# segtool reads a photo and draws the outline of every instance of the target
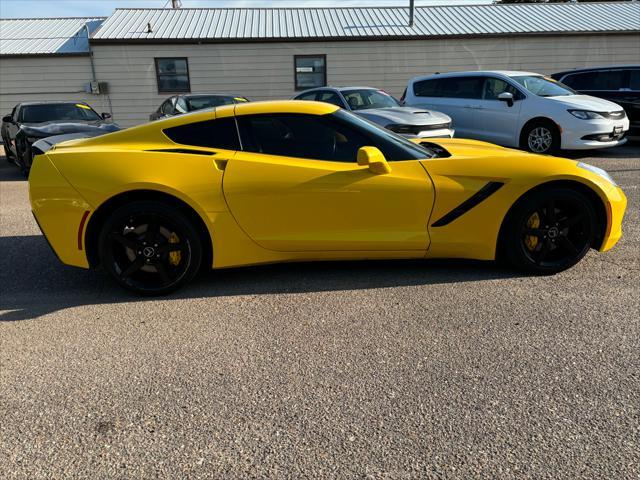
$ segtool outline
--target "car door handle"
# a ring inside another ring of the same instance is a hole
[[[228,159],[220,158],[216,158],[214,161],[214,163],[216,167],[216,169],[220,171],[224,171],[226,167],[229,160]]]

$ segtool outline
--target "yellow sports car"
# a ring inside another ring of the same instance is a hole
[[[36,143],[38,151],[29,177],[31,205],[38,223],[62,263],[86,268],[102,266],[123,286],[143,294],[164,294],[190,281],[202,266],[220,268],[284,261],[399,258],[463,258],[489,260],[501,257],[517,268],[552,274],[576,264],[590,248],[605,252],[618,241],[627,199],[605,171],[573,160],[535,155],[472,140],[448,139],[412,142],[333,105],[318,102],[282,101],[231,105],[157,121],[103,136],[55,143],[56,139]]]

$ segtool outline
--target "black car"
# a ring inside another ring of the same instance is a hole
[[[157,110],[150,115],[150,121],[203,109],[230,104],[250,101],[246,97],[237,95],[219,94],[188,94],[186,95],[179,95],[173,96],[164,101]]]
[[[84,133],[89,137],[120,130],[118,125],[107,121],[112,116],[107,113],[99,114],[84,102],[29,102],[16,105],[11,114],[2,117],[2,126],[0,130],[7,160],[16,163],[24,174],[28,173],[33,159],[32,144],[38,140],[57,135],[76,133]]]
[[[581,93],[605,99],[618,104],[623,107],[630,121],[630,135],[640,135],[640,65],[627,65],[623,66],[609,66],[578,69],[556,73],[551,77]]]

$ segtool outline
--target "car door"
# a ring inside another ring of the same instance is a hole
[[[474,138],[476,112],[479,108],[481,97],[483,78],[478,76],[462,76],[458,77],[445,77],[420,81],[413,85],[415,98],[411,105],[443,112],[451,117],[458,137],[465,138]]]
[[[224,194],[231,212],[242,229],[262,248],[279,251],[426,251],[428,244],[427,222],[434,200],[432,181],[418,160],[391,161],[391,174],[374,174],[366,167],[358,165],[356,159],[358,148],[372,144],[371,137],[329,117],[297,114],[238,115],[243,151],[239,151],[226,167],[223,182]]]
[[[525,97],[515,86],[504,80],[496,77],[489,76],[484,78],[482,90],[482,98],[477,102],[479,107],[475,111],[475,116],[471,135],[475,138],[489,142],[507,146],[518,146],[519,120],[522,102]],[[499,100],[498,96],[504,92],[513,94],[514,101],[510,103]]]
[[[633,127],[636,128],[640,127],[640,68],[633,68],[628,70],[628,82],[623,91],[623,97],[621,98],[621,102]]]
[[[624,89],[628,83],[628,70],[619,69],[602,70],[583,72],[579,72],[565,76],[561,82],[583,94],[605,99],[622,105],[622,101],[624,96]]]

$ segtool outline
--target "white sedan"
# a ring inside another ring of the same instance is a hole
[[[536,153],[551,153],[560,149],[586,149],[610,147],[626,143],[625,136],[629,128],[629,121],[622,107],[612,102],[594,97],[579,94],[570,88],[550,78],[535,73],[508,71],[479,71],[439,74],[411,79],[403,97],[405,105],[423,108],[432,108],[447,114],[452,118],[459,137],[478,139],[506,146],[523,148]]]

